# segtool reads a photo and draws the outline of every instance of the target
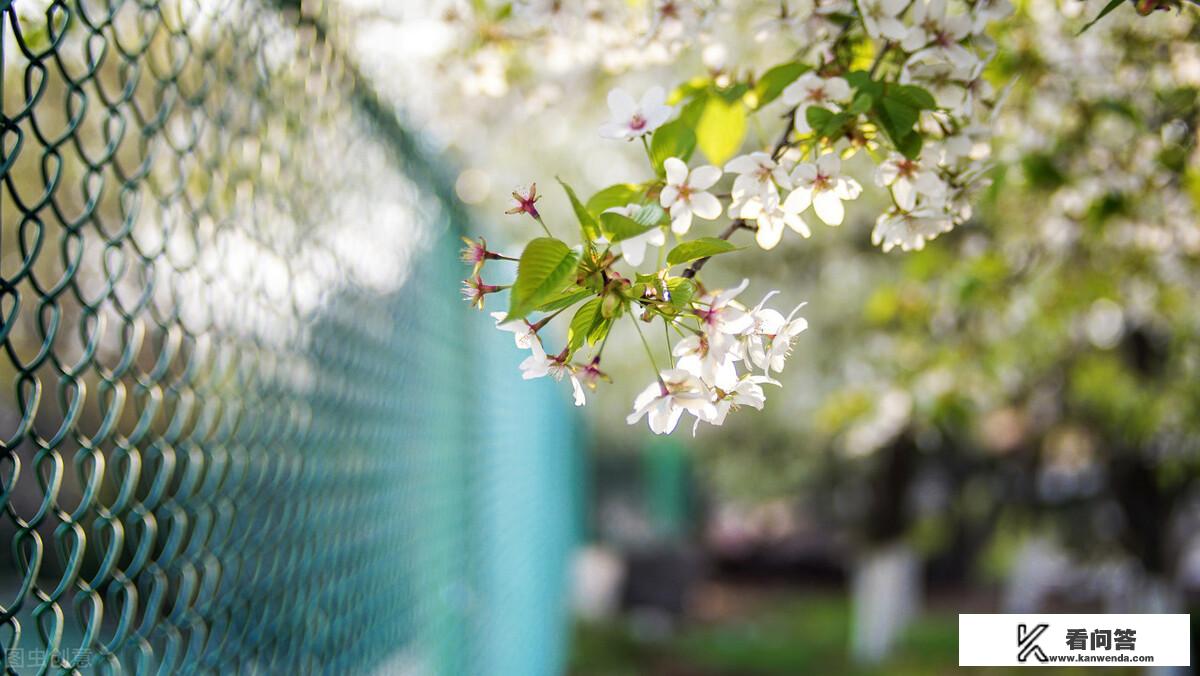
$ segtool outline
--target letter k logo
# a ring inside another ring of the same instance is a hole
[[[1025,663],[1031,654],[1035,656],[1039,662],[1047,662],[1048,658],[1043,651],[1037,644],[1037,640],[1048,628],[1048,624],[1036,624],[1032,630],[1028,629],[1026,624],[1022,623],[1017,626],[1018,660]]]

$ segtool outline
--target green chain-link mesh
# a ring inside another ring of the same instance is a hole
[[[481,342],[478,316],[467,320],[456,295],[455,237],[465,218],[416,144],[333,47],[325,12],[247,0],[0,0],[3,107],[0,206],[0,508],[0,537],[11,545],[0,557],[0,661],[8,673],[227,673],[550,673],[560,661],[562,572],[570,536],[571,432],[565,415],[551,413],[562,396],[543,385],[515,384],[511,341]]]

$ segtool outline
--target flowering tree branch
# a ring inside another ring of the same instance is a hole
[[[481,308],[487,295],[508,289],[508,311],[493,313],[500,329],[513,332],[517,346],[532,353],[521,365],[524,377],[570,378],[577,406],[605,375],[599,361],[614,321],[629,313],[650,358],[655,378],[635,400],[630,424],[647,417],[654,433],[672,432],[684,412],[700,423],[720,425],[731,409],[764,406],[764,388],[784,366],[794,340],[808,327],[797,306],[786,316],[767,306],[774,290],[752,307],[737,300],[750,280],[732,289],[707,289],[698,277],[710,258],[738,250],[730,241],[738,230],[750,230],[764,252],[778,247],[788,230],[805,239],[813,236],[810,218],[837,227],[865,188],[843,165],[843,159],[866,155],[874,167],[871,179],[889,205],[876,215],[871,240],[884,250],[915,251],[970,218],[973,193],[987,184],[992,119],[1000,99],[983,73],[993,51],[987,27],[1013,11],[1007,0],[824,0],[805,12],[786,12],[777,20],[806,39],[795,57],[760,71],[721,68],[672,90],[653,86],[638,97],[616,88],[606,97],[612,119],[599,128],[600,137],[642,145],[652,178],[609,186],[584,199],[560,179],[578,225],[576,245],[552,235],[565,227],[548,227],[537,208],[537,186],[514,194],[512,213],[532,217],[546,233],[525,244],[512,287],[485,284],[480,275],[484,262],[508,258],[487,250],[482,241],[463,255],[475,268],[463,291],[468,300]],[[777,99],[784,104],[784,124],[773,146],[745,151],[747,118],[767,112]],[[639,323],[663,319],[672,368],[660,369]],[[572,308],[561,351],[546,351],[542,328]],[[663,36],[683,5],[672,4],[672,14],[659,17],[653,32]],[[714,236],[694,236],[710,222],[728,220]],[[671,346],[671,331],[683,337]],[[691,162],[698,152],[707,163]]]

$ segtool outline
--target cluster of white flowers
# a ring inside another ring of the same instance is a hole
[[[955,14],[945,0],[867,0],[858,4],[868,36],[879,41],[878,50],[898,50],[903,56],[897,81],[922,87],[936,99],[937,109],[922,112],[917,126],[926,144],[918,157],[911,159],[894,151],[878,165],[874,182],[891,193],[893,206],[878,217],[871,239],[883,249],[921,250],[927,241],[971,218],[970,195],[986,184],[992,119],[997,103],[995,93],[981,75],[988,56],[979,52],[991,43],[982,33],[989,23],[1012,12],[1008,0],[967,3]],[[777,153],[755,152],[729,160],[723,170],[738,175],[730,194],[728,217],[755,223],[757,243],[766,250],[778,245],[786,227],[807,238],[813,232],[801,214],[811,206],[817,218],[829,225],[841,225],[845,214],[843,202],[856,199],[863,190],[857,181],[842,174],[841,158],[855,150],[843,139],[810,162],[799,162],[800,154],[787,146]],[[688,174],[685,164],[674,159],[668,169],[668,187],[663,194],[662,206],[672,208],[672,228],[678,235],[688,232],[694,215],[708,220],[718,217],[719,203],[705,190],[721,177],[713,167],[701,167]],[[618,88],[608,94],[612,120],[601,127],[602,137],[629,140],[650,135],[674,114],[661,88],[653,87],[638,101]],[[794,109],[793,129],[800,135],[812,134],[807,115],[814,105],[834,113],[845,110],[855,93],[845,78],[806,71],[782,90],[782,101]],[[812,16],[824,16],[841,11],[853,11],[853,3],[813,3]],[[689,189],[698,191],[696,200],[687,199]],[[792,20],[804,13],[793,7]]]
[[[994,126],[1007,153],[1000,159],[1014,165],[1020,157],[1041,157],[1062,138],[1076,139],[1080,152],[1055,154],[1052,160],[1056,171],[1073,179],[1053,185],[1032,216],[1046,249],[1070,261],[1081,247],[1105,246],[1118,250],[1132,249],[1153,253],[1164,267],[1174,269],[1183,260],[1200,256],[1200,229],[1196,228],[1197,203],[1186,182],[1171,180],[1159,158],[1191,146],[1191,167],[1200,162],[1200,131],[1182,115],[1185,110],[1169,106],[1171,92],[1200,87],[1200,44],[1188,38],[1196,24],[1171,13],[1160,13],[1134,21],[1103,22],[1081,35],[1077,35],[1078,16],[1065,15],[1052,6],[1030,5],[1026,40],[1042,49],[1045,66],[1034,80],[1021,83],[1029,88],[1011,109],[1002,110]],[[1095,206],[1119,196],[1136,202],[1136,208],[1114,214],[1111,224],[1087,238],[1087,221]],[[1160,53],[1146,54],[1141,44],[1159,44]],[[1087,114],[1103,107],[1110,114]]]
[[[1014,10],[1008,0],[989,0],[970,3],[964,12],[952,13],[946,0],[917,0],[911,4],[902,0],[879,0],[860,2],[869,34],[895,41],[908,53],[899,76],[900,83],[918,85],[934,96],[939,109],[922,113],[920,125],[927,141],[919,157],[912,160],[894,152],[876,169],[876,185],[889,188],[894,206],[878,217],[871,241],[886,251],[898,247],[905,251],[922,249],[926,242],[971,218],[970,195],[986,185],[992,120],[999,101],[982,74],[990,54],[981,55],[972,45],[990,51],[991,41],[983,32],[991,22],[1008,16]]]
[[[682,338],[670,350],[673,362],[636,398],[630,424],[647,417],[654,433],[670,433],[687,411],[699,422],[721,425],[732,408],[764,406],[764,388],[782,368],[795,338],[808,326],[796,308],[788,317],[764,305],[773,293],[751,309],[735,300],[748,284],[709,294],[696,276],[707,257],[737,248],[714,240],[705,223],[729,218],[718,238],[731,239],[739,230],[752,230],[761,250],[777,248],[788,229],[807,239],[813,235],[810,216],[830,227],[843,225],[848,206],[865,192],[849,158],[869,156],[875,162],[874,183],[892,202],[876,220],[871,240],[885,251],[922,249],[926,242],[971,218],[970,196],[988,180],[991,129],[999,98],[981,75],[994,47],[984,32],[989,23],[1013,11],[1008,0],[816,0],[772,5],[774,14],[757,32],[788,36],[796,45],[785,62],[767,70],[727,65],[733,58],[747,58],[747,47],[713,41],[733,4],[654,0],[641,30],[647,51],[660,47],[672,55],[690,40],[707,45],[701,57],[709,72],[672,92],[658,85],[633,93],[617,87],[607,93],[609,116],[597,136],[644,149],[653,173],[649,180],[604,173],[611,185],[585,201],[568,189],[585,241],[569,255],[558,228],[549,228],[533,205],[537,194],[519,195],[512,213],[525,213],[537,221],[562,258],[537,258],[548,274],[574,260],[575,275],[554,277],[558,294],[574,302],[564,307],[546,296],[530,296],[544,280],[514,286],[534,301],[513,303],[514,312],[542,311],[542,319],[510,321],[498,313],[496,325],[515,334],[518,346],[531,352],[521,365],[524,378],[570,379],[578,406],[603,375],[598,358],[615,318],[629,313],[637,323],[662,321]],[[590,12],[591,4],[527,1],[512,6],[517,27],[529,27],[550,40],[579,21],[604,25],[629,9]],[[771,119],[770,105],[788,107],[784,133],[763,132],[760,138],[779,138],[774,147],[736,154],[746,143],[746,125],[701,123],[709,115]],[[566,348],[548,355],[538,329],[577,303]],[[483,283],[477,265],[463,292],[479,307],[486,295],[508,288]],[[503,258],[480,244],[467,262]],[[574,360],[587,344],[595,348],[591,362]],[[695,148],[710,161],[687,164]],[[868,67],[850,54],[872,54]],[[637,274],[617,272],[616,264],[632,266]],[[688,289],[677,304],[674,288]],[[767,5],[743,0],[757,11]]]
[[[806,238],[811,236],[811,230],[801,214],[811,206],[819,219],[832,227],[839,225],[844,221],[844,200],[855,200],[863,190],[857,180],[841,175],[841,159],[832,152],[825,153],[814,162],[797,164],[789,169],[786,157],[776,162],[768,153],[757,152],[735,158],[726,165],[726,171],[739,174],[733,185],[728,216],[756,222],[756,241],[762,249],[772,249],[780,242],[785,225]],[[790,191],[785,198],[780,194],[781,189]]]
[[[550,376],[559,381],[568,376],[572,386],[575,406],[583,406],[586,402],[585,389],[594,390],[600,381],[609,379],[607,375],[599,369],[599,359],[594,359],[588,364],[573,363],[568,360],[566,350],[557,355],[547,355],[538,332],[539,327],[532,325],[527,320],[506,321],[506,314],[502,312],[495,312],[490,314],[495,319],[497,328],[514,334],[516,348],[530,350],[531,354],[519,365],[523,379],[527,380]]]
[[[748,285],[750,280],[745,280],[737,287],[705,294],[695,301],[693,310],[700,326],[693,327],[678,319],[675,325],[693,333],[677,343],[672,350],[674,367],[660,372],[656,380],[637,396],[627,422],[632,425],[647,416],[650,429],[657,434],[667,434],[673,431],[685,411],[695,416],[693,433],[701,422],[721,426],[730,411],[744,405],[761,410],[766,400],[763,384],[780,385],[770,375],[783,369],[795,338],[807,328],[807,320],[796,315],[803,305],[798,306],[786,317],[764,304],[778,291],[769,292],[754,308],[747,308],[735,299]]]

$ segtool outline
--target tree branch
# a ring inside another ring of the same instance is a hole
[[[783,152],[788,146],[788,140],[794,128],[796,108],[792,108],[786,113],[787,122],[782,133],[776,142],[771,152],[772,159],[778,160]],[[736,231],[743,229],[750,230],[756,230],[757,226],[749,223],[744,219],[739,218],[731,222],[717,238],[728,241]],[[696,259],[682,274],[683,278],[693,278],[707,262],[710,257]]]

